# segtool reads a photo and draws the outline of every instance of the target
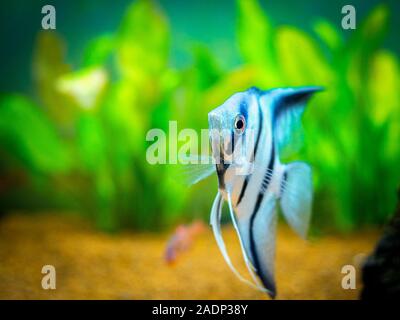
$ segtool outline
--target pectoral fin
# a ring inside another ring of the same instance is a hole
[[[211,175],[215,172],[215,165],[213,162],[211,157],[204,156],[200,155],[179,155],[179,162],[181,165],[179,168],[180,173],[177,178],[182,181],[189,186],[193,185],[205,179]]]

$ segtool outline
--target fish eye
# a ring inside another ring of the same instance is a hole
[[[237,115],[234,122],[234,128],[236,133],[238,134],[242,134],[244,132],[245,128],[245,119],[243,115]]]

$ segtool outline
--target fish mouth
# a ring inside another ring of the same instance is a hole
[[[225,156],[223,150],[223,143],[222,141],[218,141],[214,139],[211,139],[212,157],[216,165],[217,169],[218,170],[222,170],[225,164],[226,166]]]
[[[214,135],[210,137],[210,140],[212,152],[212,156],[215,162],[215,164],[220,165],[224,165],[232,163],[230,157],[231,159],[230,153],[226,151],[229,150],[231,143],[229,139],[229,137],[225,137],[225,135],[218,133],[216,136],[214,133]]]
[[[225,187],[225,178],[224,180],[225,173],[228,168],[230,164],[226,159],[224,152],[224,138],[222,134],[221,135],[221,130],[216,129],[212,129],[210,136],[210,141],[212,152],[212,157],[216,166],[216,170],[218,178],[219,189],[224,191]]]
[[[232,168],[232,174],[239,176],[246,176],[252,173],[254,169],[254,159],[248,157],[251,157],[243,152],[245,152],[242,140],[238,140],[231,134],[225,130],[225,134],[220,134],[214,139],[210,139],[212,150],[212,157],[214,162],[216,166],[216,170],[219,178],[220,184],[222,187],[224,185],[223,181],[226,171],[230,168]]]
[[[224,190],[225,188],[225,173],[229,167],[229,164],[223,162],[223,160],[220,162],[222,163],[216,164],[216,169],[218,180],[219,188],[220,190]]]
[[[210,132],[209,134],[213,160],[216,166],[216,170],[218,178],[219,186],[221,190],[225,189],[225,181],[224,177],[227,170],[232,163],[229,152],[227,152],[231,145],[231,136],[232,131],[226,128],[226,124],[224,124],[223,117],[219,114],[212,111],[209,115],[209,124]]]
[[[222,145],[223,138],[221,134],[221,131],[218,127],[218,129],[213,126],[211,126],[212,122],[210,122],[211,129],[210,130],[209,136],[212,154],[212,156],[214,160],[217,165],[221,163],[221,160],[222,162],[224,158],[223,151],[221,143]]]

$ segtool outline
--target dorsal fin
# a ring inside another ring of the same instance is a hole
[[[288,150],[289,141],[293,145],[297,143],[296,138],[298,139],[300,135],[301,122],[300,119],[305,107],[307,101],[314,93],[322,90],[322,87],[312,86],[306,86],[308,87],[288,88],[282,88],[270,90],[266,93],[270,96],[269,100],[270,104],[272,126],[273,128],[274,139],[281,154],[283,149]],[[293,146],[294,149],[298,146]]]

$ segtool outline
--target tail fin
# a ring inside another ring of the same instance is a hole
[[[287,165],[281,183],[281,191],[280,204],[284,215],[288,223],[301,237],[305,238],[307,234],[311,215],[312,197],[312,183],[311,168],[306,164],[302,162],[294,162]]]

